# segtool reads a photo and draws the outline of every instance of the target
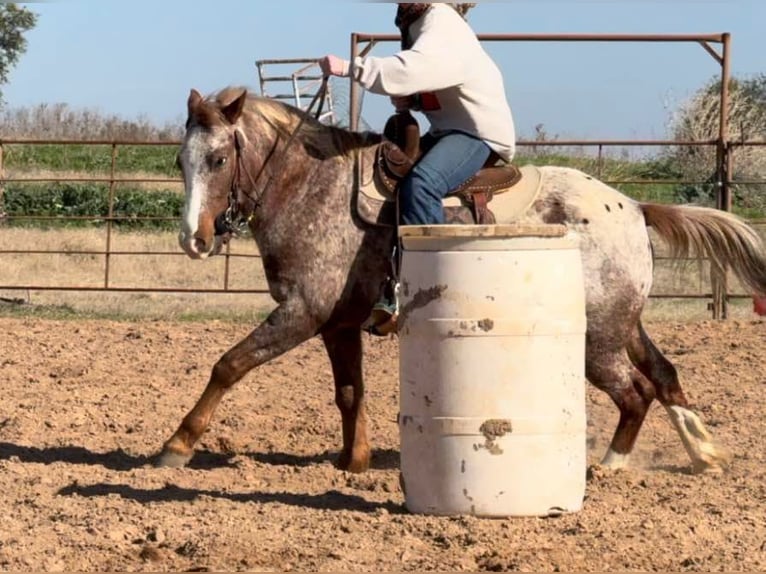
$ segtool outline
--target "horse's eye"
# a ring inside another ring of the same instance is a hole
[[[216,160],[216,166],[218,167],[222,167],[226,164],[227,160],[227,158],[225,157],[221,157]]]

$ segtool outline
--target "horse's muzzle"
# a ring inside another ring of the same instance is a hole
[[[183,251],[192,259],[204,259],[218,254],[223,246],[229,240],[221,236],[215,235],[209,246],[203,241],[192,234],[188,234],[184,231],[179,232],[179,244]]]

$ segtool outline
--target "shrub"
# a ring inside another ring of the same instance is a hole
[[[179,120],[159,127],[155,125],[145,116],[134,120],[123,119],[115,115],[105,115],[96,110],[88,109],[73,109],[67,103],[43,104],[35,106],[4,109],[0,117],[3,138],[63,139],[100,140],[178,141],[183,135],[183,121]]]
[[[5,144],[5,153],[3,165],[7,173],[21,172],[28,173],[38,170],[97,173],[109,173],[111,166],[111,145],[88,145],[72,144],[68,145],[48,144]],[[140,172],[168,177],[180,177],[175,161],[178,150],[176,145],[148,146],[138,146],[120,145],[117,149],[115,168],[117,172],[128,173]]]
[[[747,79],[732,79],[730,85],[729,118],[729,140],[734,141],[766,141],[766,74]],[[696,141],[715,139],[719,136],[720,108],[720,80],[712,80],[678,108],[671,120],[671,134],[675,139]],[[679,146],[667,152],[666,159],[672,164],[674,169],[686,179],[707,182],[703,184],[679,186],[678,190],[679,200],[713,202],[715,195],[715,184],[716,149],[712,146]],[[766,147],[751,146],[736,149],[734,153],[734,167],[733,180],[766,180]],[[766,209],[766,188],[757,185],[747,186],[735,187],[735,199],[740,207],[762,210]]]
[[[0,212],[6,212],[8,224],[27,227],[82,226],[102,226],[109,214],[109,187],[101,184],[10,184],[6,186]],[[182,195],[168,190],[147,192],[143,190],[126,188],[115,191],[113,214],[117,226],[134,229],[173,229],[182,212],[184,200]],[[53,217],[83,217],[87,219],[67,220],[46,220],[26,219],[34,216]],[[169,218],[169,220],[140,220],[141,217]]]

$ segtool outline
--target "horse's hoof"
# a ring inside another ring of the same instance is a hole
[[[370,456],[354,459],[348,454],[342,452],[336,464],[337,469],[356,474],[367,472],[370,466]]]
[[[348,472],[358,474],[363,473],[369,470],[370,464],[369,460],[362,461],[353,461],[349,464],[345,470]]]
[[[714,462],[704,461],[695,461],[692,467],[692,474],[708,474],[719,475],[724,474],[728,467],[728,463],[718,461]]]
[[[712,443],[708,443],[698,457],[693,460],[692,471],[693,474],[723,474],[730,466],[733,459],[732,453],[727,449],[719,445]]]
[[[172,451],[164,450],[157,458],[155,462],[155,466],[160,467],[177,468],[181,468],[187,465],[192,458],[192,454],[184,454]]]

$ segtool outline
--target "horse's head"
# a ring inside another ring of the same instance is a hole
[[[238,126],[247,98],[247,90],[238,91],[230,90],[220,93],[215,100],[204,99],[197,90],[192,90],[188,99],[188,116],[185,135],[178,158],[178,162],[183,174],[185,190],[185,203],[179,238],[180,245],[190,258],[203,259],[220,251],[226,231],[221,222],[229,207],[231,194],[235,192],[237,186],[239,154],[244,136]]]

